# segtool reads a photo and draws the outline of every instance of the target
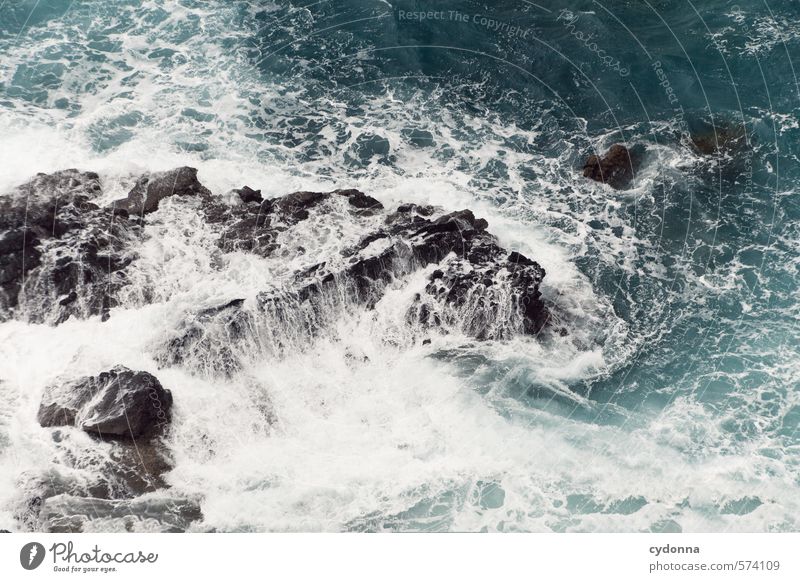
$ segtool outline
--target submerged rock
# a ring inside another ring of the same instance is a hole
[[[165,349],[156,355],[156,359],[161,366],[188,365],[194,370],[209,375],[230,375],[239,369],[240,362],[237,353],[236,347],[246,336],[246,330],[252,327],[253,323],[247,311],[241,308],[245,300],[235,300],[221,306],[196,312],[186,320],[179,334],[170,339]]]
[[[719,122],[715,125],[709,124],[692,132],[690,137],[692,145],[697,153],[708,156],[731,154],[743,150],[747,144],[747,135],[746,128],[740,124],[729,124]]]
[[[589,156],[583,168],[583,176],[606,184],[616,189],[625,189],[633,179],[639,164],[639,153],[619,144],[614,144],[603,156],[593,155]]]
[[[27,471],[18,476],[15,483],[17,498],[12,510],[16,520],[24,529],[38,531],[46,527],[47,519],[42,521],[42,508],[51,498],[64,495],[73,498],[115,501],[136,499],[141,496],[170,488],[165,476],[173,467],[172,457],[163,438],[156,438],[156,432],[134,440],[123,438],[92,438],[72,428],[67,429],[55,427],[50,432],[55,452],[51,465],[43,472]],[[67,416],[60,415],[54,424],[61,425]],[[98,437],[97,433],[90,432],[91,437]]]
[[[78,445],[73,435],[57,428],[52,434],[58,454],[52,467],[41,473],[25,473],[19,476],[15,485],[20,498],[15,510],[16,519],[27,529],[37,529],[41,508],[46,500],[57,495],[112,500],[130,499],[169,487],[164,477],[172,468],[171,459],[163,443],[157,439],[129,441],[98,442],[92,446]]]
[[[104,473],[111,482],[112,489],[107,496],[111,499],[130,496],[135,496],[169,487],[164,477],[173,467],[171,456],[161,439],[138,439],[134,441],[113,441],[110,453],[110,462],[108,468]]]
[[[118,366],[97,376],[84,377],[62,385],[52,385],[45,390],[38,414],[40,426],[46,427],[71,425],[101,437],[122,438],[134,438],[151,435],[169,423],[172,400],[171,392],[163,388],[158,379],[146,372],[135,372],[123,366]]]
[[[168,496],[160,494],[151,494],[130,500],[110,500],[61,494],[48,498],[43,502],[39,516],[39,530],[50,533],[75,533],[95,531],[134,532],[185,532],[193,522],[203,519],[199,504],[195,500]]]

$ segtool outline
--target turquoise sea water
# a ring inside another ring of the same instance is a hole
[[[197,386],[180,371],[167,372],[184,404],[176,413],[174,488],[202,494],[207,527],[236,530],[316,530],[795,531],[800,529],[800,228],[798,148],[800,144],[800,5],[790,0],[671,0],[439,2],[367,0],[306,2],[9,0],[0,4],[0,185],[3,191],[36,173],[72,167],[98,171],[113,194],[136,172],[192,164],[215,193],[248,184],[274,196],[300,189],[357,187],[386,202],[421,201],[477,211],[504,243],[538,259],[548,271],[546,296],[570,334],[566,339],[477,345],[444,338],[429,349],[394,350],[374,337],[332,340],[289,362],[269,362],[251,372],[272,396],[281,425],[268,435],[252,430],[244,412],[213,391],[243,394],[245,384]],[[63,331],[11,322],[0,325],[5,360],[0,372],[8,396],[0,405],[0,464],[8,470],[0,495],[11,507],[20,474],[48,467],[47,448],[31,415],[42,387],[66,367],[126,359],[154,367],[141,348],[151,332],[119,334],[110,322],[69,322]],[[633,188],[620,192],[581,178],[581,165],[588,155],[619,142],[644,153]],[[209,285],[202,273],[185,269],[164,304]],[[356,369],[339,364],[354,344],[372,358]],[[187,262],[200,252],[189,238],[181,257]],[[162,252],[149,248],[148,260],[173,266]],[[124,344],[97,347],[98,332]],[[117,319],[140,322],[134,304]],[[316,397],[332,401],[333,411],[316,408]],[[208,439],[192,439],[201,425]]]

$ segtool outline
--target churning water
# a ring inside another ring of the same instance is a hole
[[[406,300],[425,285],[422,272],[397,281],[374,308],[336,312],[327,332],[295,346],[296,329],[278,329],[292,349],[254,355],[242,372],[228,379],[157,364],[154,351],[188,311],[253,295],[315,260],[296,251],[310,240],[326,255],[359,238],[358,225],[331,227],[324,215],[314,215],[281,243],[285,252],[266,258],[237,252],[220,255],[208,226],[186,209],[192,202],[169,198],[150,219],[128,286],[108,320],[74,318],[55,327],[15,320],[0,325],[0,528],[21,529],[15,516],[31,476],[56,472],[90,480],[109,446],[74,429],[61,429],[58,443],[35,420],[43,388],[60,377],[93,374],[118,364],[154,373],[175,395],[174,419],[167,443],[174,460],[168,495],[198,499],[204,516],[192,529],[232,531],[343,530],[462,531],[795,531],[800,529],[800,209],[799,205],[800,7],[792,0],[495,1],[311,0],[278,2],[215,0],[6,0],[0,4],[0,187],[3,193],[37,173],[75,167],[100,173],[107,202],[125,195],[138,174],[190,164],[215,195],[249,184],[270,198],[298,190],[360,189],[390,207],[407,201],[475,211],[504,245],[535,259],[548,271],[542,291],[569,335],[480,342],[453,331],[420,344],[404,320]],[[581,177],[583,160],[617,142],[643,150],[643,161],[632,188],[619,191]],[[89,527],[118,530],[118,519],[104,518]],[[157,519],[139,523],[140,529],[158,528]]]

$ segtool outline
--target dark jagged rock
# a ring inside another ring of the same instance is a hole
[[[254,190],[247,186],[242,187],[244,188],[234,190],[234,191],[244,203],[257,202],[259,203],[263,201],[261,190]]]
[[[475,218],[471,211],[467,210],[452,213],[431,221],[417,214],[417,207],[410,207],[407,213],[398,212],[388,217],[389,229],[365,236],[355,248],[346,250],[343,254],[348,257],[347,264],[330,266],[326,263],[321,263],[295,276],[296,286],[291,292],[299,301],[304,302],[324,293],[327,288],[344,285],[353,301],[371,306],[379,299],[386,284],[396,277],[432,263],[437,263],[451,253],[462,255],[473,246],[473,239],[487,227],[485,220]],[[286,295],[286,289],[276,292],[259,293],[258,300],[262,307]],[[383,243],[378,250],[372,248],[373,243]]]
[[[505,253],[502,249],[490,243],[480,249],[473,249],[468,259],[456,259],[450,262],[444,272],[436,271],[426,289],[428,295],[437,299],[432,302],[419,299],[411,309],[411,318],[415,315],[421,324],[439,323],[444,320],[459,325],[467,334],[480,339],[502,339],[518,333],[531,334],[538,333],[546,323],[547,313],[538,288],[544,276],[544,270],[536,263],[524,257],[524,261],[516,261],[509,257],[504,259]]]
[[[327,193],[301,191],[289,194],[274,200],[272,206],[279,212],[283,214],[286,219],[291,222],[298,222],[309,217],[309,210],[313,208],[328,197]]]
[[[134,186],[125,199],[116,200],[113,204],[114,210],[123,211],[130,215],[139,216],[153,212],[158,209],[160,201],[171,196],[201,196],[208,197],[212,194],[197,180],[197,169],[190,167],[181,167],[170,171],[147,174],[139,178]]]
[[[633,179],[640,162],[640,156],[638,152],[631,150],[620,144],[615,144],[602,156],[590,155],[583,168],[583,176],[606,184],[616,189],[625,189]]]
[[[107,315],[114,303],[113,294],[125,281],[120,271],[133,259],[126,251],[130,241],[139,231],[122,217],[116,217],[91,201],[101,193],[99,178],[95,173],[66,170],[52,174],[41,174],[0,198],[0,320],[7,319],[21,311],[25,318],[34,322],[60,323],[71,316]],[[27,298],[21,306],[21,298]]]
[[[327,202],[331,202],[339,198],[347,199],[350,211],[357,216],[369,216],[383,209],[379,201],[357,190],[350,189],[324,193],[303,191],[264,201],[253,200],[241,205],[231,207],[212,200],[204,206],[204,213],[209,222],[223,225],[219,246],[227,252],[240,250],[254,253],[265,257],[271,255],[278,247],[277,238],[280,233],[308,218],[311,210]]]
[[[117,293],[126,283],[125,269],[135,258],[131,251],[132,243],[141,236],[144,215],[156,210],[161,200],[171,196],[198,196],[208,201],[212,194],[198,181],[196,168],[184,167],[166,172],[148,174],[139,178],[127,197],[101,209],[95,202],[102,192],[99,175],[72,169],[37,176],[0,198],[0,321],[18,316],[36,323],[59,324],[71,317],[109,316],[110,309],[115,306]]]
[[[409,311],[409,318],[424,325],[439,324],[443,321],[457,325],[464,332],[478,339],[501,339],[517,333],[535,334],[542,328],[547,318],[547,311],[541,297],[539,287],[545,275],[544,269],[537,263],[516,252],[508,254],[486,230],[488,225],[485,220],[475,218],[471,211],[466,210],[446,215],[419,229],[417,236],[422,235],[422,240],[412,244],[415,255],[423,264],[439,263],[442,267],[431,274],[426,290],[428,298],[419,297]],[[449,260],[443,261],[451,252],[456,254]]]
[[[135,372],[121,365],[95,376],[84,377],[64,385],[54,385],[46,388],[38,415],[39,422],[43,427],[74,425],[87,432],[110,438],[135,438],[151,435],[169,423],[172,403],[171,392],[163,388],[157,378],[146,372]]]
[[[157,210],[159,202],[170,196],[192,196],[200,199],[199,209],[206,221],[219,233],[218,246],[225,252],[242,251],[268,257],[281,247],[285,237],[303,240],[289,231],[300,228],[314,214],[314,224],[329,218],[333,232],[350,233],[364,228],[366,234],[356,243],[348,242],[336,255],[306,267],[245,303],[244,298],[193,313],[155,356],[161,365],[181,365],[217,373],[231,374],[239,368],[241,342],[254,342],[253,349],[287,349],[296,338],[277,337],[284,329],[300,330],[295,335],[315,335],[341,307],[356,304],[369,309],[377,303],[393,280],[432,265],[437,265],[424,290],[408,309],[408,321],[424,327],[447,324],[477,339],[501,339],[517,333],[536,334],[548,319],[539,289],[545,271],[534,261],[518,253],[507,253],[487,230],[487,222],[466,209],[449,213],[428,205],[404,204],[388,215],[379,201],[357,190],[302,191],[267,200],[249,186],[236,191],[242,204],[226,204],[201,185],[193,168],[184,167],[168,172],[149,174],[139,179],[127,198],[104,210],[88,199],[101,191],[97,175],[74,170],[39,176],[0,203],[6,211],[0,218],[0,275],[6,316],[24,290],[43,304],[34,310],[26,301],[28,317],[58,323],[72,315],[107,314],[125,277],[125,268],[133,259],[128,246],[147,227],[141,216]],[[109,411],[91,423],[84,407],[101,405],[113,409],[116,403],[109,394],[106,400],[44,403],[41,413],[43,423],[74,423],[90,431],[120,436],[127,431]],[[621,167],[620,157],[629,158],[626,148],[615,145],[603,159],[594,160],[602,178],[619,186],[634,169]],[[305,245],[280,250],[301,256],[307,252]],[[105,375],[81,381],[107,385]],[[86,393],[76,386],[77,396]]]
[[[240,250],[266,256],[272,253],[277,247],[275,241],[278,231],[272,227],[274,219],[272,206],[270,201],[263,201],[259,203],[251,203],[232,208],[218,203],[213,203],[206,206],[204,210],[206,218],[209,222],[223,225],[221,235],[218,243],[221,249],[227,252]]]
[[[164,365],[180,364],[200,373],[229,375],[240,368],[240,353],[293,349],[298,344],[287,330],[299,330],[311,337],[326,326],[338,307],[356,304],[370,309],[382,297],[387,286],[395,279],[432,264],[440,265],[431,275],[425,293],[409,306],[407,320],[424,327],[454,325],[476,339],[503,339],[517,333],[536,334],[545,324],[548,313],[538,289],[545,275],[544,269],[534,261],[517,252],[507,253],[487,230],[488,223],[467,209],[438,216],[434,207],[408,204],[387,215],[382,225],[331,260],[315,264],[295,274],[292,282],[258,294],[254,303],[248,305],[241,299],[191,314],[174,336],[167,340],[157,358]],[[270,208],[286,208],[289,215],[297,217],[297,210],[322,203],[325,197],[300,194],[279,202],[270,201]],[[377,212],[376,204],[358,194],[337,193],[373,212]],[[251,344],[245,349],[242,342]]]
[[[354,189],[339,190],[334,193],[346,197],[350,206],[354,208],[356,213],[360,215],[371,215],[376,213],[383,209],[383,205],[374,198]]]

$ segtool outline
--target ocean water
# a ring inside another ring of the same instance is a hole
[[[566,336],[478,342],[451,332],[423,345],[410,341],[402,306],[424,282],[420,273],[398,282],[375,309],[336,314],[332,331],[289,353],[254,359],[243,373],[227,380],[157,366],[152,350],[189,309],[251,295],[292,272],[291,260],[232,253],[221,272],[209,227],[186,218],[185,202],[168,199],[152,217],[133,272],[134,282],[108,321],[72,319],[56,327],[11,321],[0,324],[0,528],[21,529],[14,515],[31,477],[52,470],[90,477],[107,447],[76,431],[57,444],[35,419],[43,388],[63,375],[93,374],[116,364],[153,372],[175,397],[174,421],[167,443],[175,461],[169,493],[198,499],[204,514],[197,531],[800,531],[800,169],[797,156],[800,145],[800,5],[792,0],[438,1],[337,0],[296,2],[155,0],[5,0],[0,6],[0,193],[39,173],[74,167],[100,173],[107,202],[124,195],[139,173],[185,165],[198,167],[200,180],[218,195],[246,184],[271,197],[298,190],[358,188],[389,206],[409,201],[476,211],[505,245],[539,261],[547,271],[543,292]],[[630,190],[614,190],[580,176],[585,158],[618,142],[642,151],[643,163]],[[335,249],[356,232],[332,232],[321,217],[306,223],[287,249],[312,236],[322,249]],[[104,518],[89,527],[116,530],[121,524]],[[144,286],[155,301],[143,304]]]

